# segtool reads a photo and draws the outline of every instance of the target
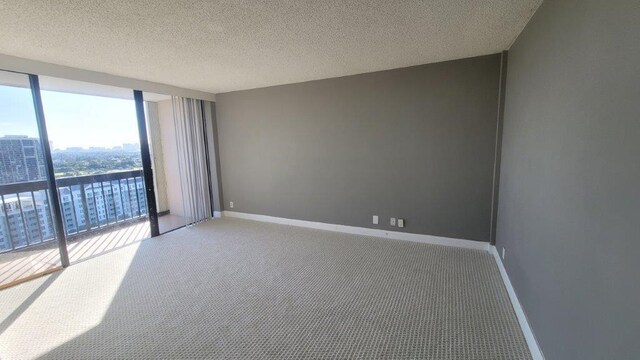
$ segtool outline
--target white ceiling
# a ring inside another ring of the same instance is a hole
[[[508,49],[543,0],[287,0],[276,1],[224,0],[219,1],[133,0],[67,0],[49,1],[27,0],[0,0],[0,53],[62,65],[215,93],[320,79],[402,67],[493,53]]]

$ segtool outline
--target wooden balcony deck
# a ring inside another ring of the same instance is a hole
[[[46,248],[34,249],[4,254],[0,254],[0,289],[56,270],[60,268],[59,250],[56,241],[51,241]],[[117,249],[150,237],[150,229],[148,220],[124,226],[114,227],[111,231],[102,232],[92,236],[68,241],[69,256],[71,264],[79,262]]]

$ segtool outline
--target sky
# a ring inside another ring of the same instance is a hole
[[[127,143],[139,143],[135,106],[135,102],[131,100],[48,91],[41,91],[42,98],[49,139],[53,144],[53,149],[64,149],[70,147],[112,147]],[[7,135],[26,135],[37,138],[38,134],[30,88],[0,86],[0,137]]]

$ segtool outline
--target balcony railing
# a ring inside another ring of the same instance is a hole
[[[61,178],[56,181],[57,189],[60,199],[65,233],[68,237],[72,237],[111,227],[117,224],[147,217],[147,207],[142,170],[120,172],[76,177]],[[55,234],[50,205],[51,204],[47,181],[37,181],[0,185],[0,252],[4,252],[38,245],[55,239]]]
[[[55,239],[55,232],[50,210],[50,195],[47,189],[47,181],[37,181],[4,185],[0,185],[0,252],[4,252],[40,244]]]

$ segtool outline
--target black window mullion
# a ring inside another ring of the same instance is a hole
[[[50,146],[43,108],[38,76],[30,73],[29,78],[39,134],[40,141],[42,145],[47,173],[47,179],[48,185],[51,190],[51,197],[53,213],[55,231],[58,242],[61,263],[63,267],[67,267],[70,263],[62,219],[62,213],[60,199],[56,190],[56,183]]]

